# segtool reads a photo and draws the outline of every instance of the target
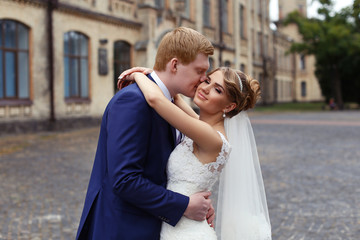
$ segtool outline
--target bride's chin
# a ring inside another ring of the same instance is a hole
[[[199,104],[199,100],[196,95],[193,100],[193,103],[197,105],[195,106],[198,106],[199,108],[198,102]]]

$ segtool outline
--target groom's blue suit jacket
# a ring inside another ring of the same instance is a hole
[[[91,239],[146,240],[159,239],[159,235],[162,221],[175,225],[183,214],[187,206],[189,198],[166,189],[167,180],[166,167],[169,156],[175,146],[175,130],[148,105],[142,93],[136,84],[132,84],[117,93],[108,104],[103,116],[97,150],[80,223],[77,234],[77,239]]]

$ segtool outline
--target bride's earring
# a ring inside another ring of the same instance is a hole
[[[226,118],[226,113],[225,110],[222,116],[224,117],[222,118]]]

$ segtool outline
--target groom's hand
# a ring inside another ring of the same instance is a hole
[[[187,218],[192,219],[197,221],[201,221],[205,220],[209,211],[212,207],[211,201],[209,198],[211,194],[210,192],[201,192],[191,195],[190,198],[189,203],[187,208],[184,213],[184,214]]]

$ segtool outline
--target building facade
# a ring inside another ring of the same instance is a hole
[[[293,101],[302,102],[323,101],[320,86],[315,75],[315,60],[314,56],[307,56],[300,54],[287,54],[292,42],[301,42],[302,39],[295,24],[291,24],[286,26],[282,24],[283,19],[292,11],[296,10],[305,16],[307,16],[307,0],[279,0],[279,19],[277,23],[277,31],[274,32],[274,39],[275,57],[277,64],[277,70],[275,80],[276,98],[278,102],[282,102]]]
[[[133,66],[153,67],[157,47],[163,36],[177,26],[191,27],[205,35],[214,44],[215,52],[210,59],[211,67],[228,66],[242,70],[260,81],[262,88],[262,104],[297,100],[312,101],[317,97],[302,97],[302,82],[305,81],[307,94],[317,94],[307,90],[313,84],[310,79],[300,71],[293,72],[279,63],[289,64],[288,57],[283,56],[290,41],[283,31],[275,33],[270,29],[269,0],[100,0],[0,0],[0,126],[31,121],[42,122],[51,122],[89,118],[100,118],[108,102],[116,91],[117,78],[122,71]],[[312,64],[309,59],[305,66]],[[307,68],[307,74],[311,69]]]

